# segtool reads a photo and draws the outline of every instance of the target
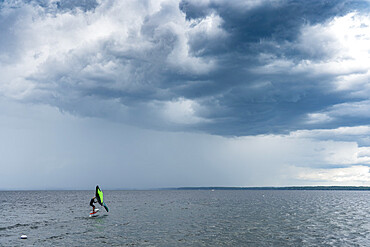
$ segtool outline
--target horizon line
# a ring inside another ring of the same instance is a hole
[[[103,190],[118,191],[145,191],[176,190],[362,190],[367,191],[365,190],[370,190],[370,186],[324,186],[320,185],[316,186],[315,185],[311,186],[246,186],[248,187],[242,186],[190,186],[170,187],[148,188],[108,188]],[[89,191],[95,189],[67,188],[53,188],[35,189],[11,188],[7,189],[3,188],[0,188],[0,191]]]

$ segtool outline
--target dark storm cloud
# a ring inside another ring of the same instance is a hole
[[[7,66],[12,61],[21,65],[12,67],[20,75],[14,76],[9,73],[4,81],[10,85],[1,89],[4,95],[30,101],[49,104],[77,115],[95,116],[155,129],[197,131],[221,135],[249,135],[275,133],[285,133],[299,129],[332,128],[367,124],[368,120],[360,115],[338,114],[342,108],[352,108],[355,102],[366,100],[366,94],[352,75],[363,75],[367,81],[369,68],[364,65],[347,65],[352,61],[357,61],[358,57],[345,52],[349,46],[341,41],[335,25],[341,20],[363,22],[356,30],[363,33],[351,34],[354,39],[366,40],[366,21],[369,4],[363,1],[184,1],[179,2],[169,1],[65,1],[32,1],[13,6],[7,1],[1,4],[1,11],[0,60]],[[12,57],[8,54],[25,54],[28,59]],[[342,85],[350,85],[344,90],[336,90]],[[28,67],[22,70],[17,67]]]
[[[60,0],[62,1],[57,1],[53,4],[56,4],[59,9],[72,9],[79,8],[83,10],[83,11],[87,11],[95,9],[95,6],[96,8],[98,4],[96,0],[81,0],[77,1],[71,0]]]
[[[59,0],[55,1],[49,0],[27,0],[23,2],[25,2],[29,3],[33,5],[38,5],[44,8],[49,8],[47,9],[56,8],[59,10],[70,10],[79,9],[83,11],[89,11],[95,9],[98,5],[97,1],[95,0],[81,0],[77,1],[71,0]]]
[[[299,121],[305,113],[320,110],[332,105],[345,101],[342,92],[327,94],[325,87],[334,77],[324,75],[313,78],[307,72],[295,76],[280,73],[256,75],[247,70],[257,65],[261,65],[255,56],[262,52],[271,52],[277,57],[287,57],[293,60],[312,59],[313,57],[298,51],[294,48],[294,44],[288,45],[296,39],[302,26],[307,23],[317,23],[321,21],[345,14],[349,11],[354,11],[348,4],[341,2],[332,2],[328,4],[312,4],[308,6],[294,2],[273,6],[260,6],[252,10],[240,11],[236,9],[230,12],[229,8],[213,7],[226,23],[222,26],[231,36],[226,40],[221,41],[219,45],[211,44],[211,46],[224,48],[214,52],[206,49],[210,47],[207,43],[199,44],[189,43],[203,52],[192,51],[198,55],[218,57],[220,64],[217,73],[206,79],[208,87],[199,88],[199,84],[194,84],[194,89],[187,87],[183,92],[188,98],[196,98],[200,95],[205,95],[209,92],[215,96],[215,100],[210,101],[210,108],[217,111],[210,117],[215,120],[221,109],[211,107],[217,99],[218,104],[223,106],[226,116],[215,124],[215,133],[231,134],[236,133],[243,134],[273,132],[278,132],[284,129],[289,131],[295,128],[301,128]],[[189,19],[202,17],[201,13],[207,14],[213,12],[206,7],[207,11],[196,9],[196,13],[186,10],[191,4],[183,2],[180,7],[187,15]],[[254,86],[269,80],[269,85],[261,88],[254,88]],[[269,40],[271,45],[261,44],[260,40]],[[329,125],[317,125],[313,127],[329,127]],[[340,123],[334,123],[334,127]],[[206,128],[211,127],[207,124]]]
[[[259,42],[260,39],[271,38],[282,41],[295,39],[302,25],[307,23],[314,24],[323,22],[330,18],[337,16],[342,16],[354,10],[366,13],[370,9],[366,1],[341,1],[341,0],[327,1],[255,1],[254,5],[252,1],[208,1],[204,4],[200,1],[192,1],[182,0],[179,6],[181,10],[185,13],[187,19],[200,19],[205,17],[214,12],[220,15],[224,21],[223,28],[233,35],[233,40],[237,44],[241,44],[247,42]]]
[[[353,11],[366,12],[369,8],[368,3],[360,1],[284,1],[272,3],[268,1],[252,6],[240,7],[240,2],[220,1],[209,1],[204,4],[194,1],[182,1],[179,6],[189,20],[204,18],[212,13],[219,15],[223,21],[222,27],[229,35],[226,40],[213,40],[211,44],[197,37],[190,41],[192,52],[198,56],[215,57],[220,62],[217,73],[213,78],[206,78],[213,82],[212,89],[214,98],[209,103],[209,109],[216,110],[208,116],[215,120],[212,124],[203,127],[216,134],[237,135],[269,133],[276,133],[303,128],[327,128],[360,123],[368,123],[368,119],[344,119],[328,124],[305,125],[302,121],[305,114],[322,110],[333,105],[345,102],[349,100],[343,92],[334,92],[328,93],[326,86],[334,80],[335,76],[327,75],[312,76],[309,71],[293,75],[289,74],[289,69],[272,73],[268,71],[256,74],[248,69],[264,65],[267,61],[261,61],[257,58],[260,53],[268,53],[276,59],[291,59],[294,63],[306,59],[317,61],[328,59],[325,52],[314,54],[297,49],[296,43],[304,25],[315,25],[347,14]],[[220,117],[219,108],[213,107],[215,100],[222,108]],[[193,95],[199,95],[198,90],[192,90]],[[201,90],[207,91],[207,87]],[[191,92],[187,88],[186,93]]]

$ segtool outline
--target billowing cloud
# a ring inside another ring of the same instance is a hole
[[[35,1],[23,2],[2,1],[0,13],[1,19],[0,59],[2,76],[0,90],[1,96],[22,101],[48,104],[77,115],[107,118],[124,123],[155,129],[197,131],[222,135],[249,135],[267,133],[281,133],[299,129],[326,128],[356,125],[359,119],[347,114],[334,114],[335,109],[352,109],[355,103],[367,100],[367,84],[369,72],[369,50],[368,46],[370,19],[365,10],[369,8],[367,3],[356,4],[350,1],[332,1],[328,3],[295,3],[288,1],[164,1],[84,1],[77,3],[73,1]],[[167,114],[175,102],[190,103],[196,107],[174,120],[174,114]]]

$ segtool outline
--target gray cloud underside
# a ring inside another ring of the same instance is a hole
[[[31,83],[33,87],[21,96],[21,100],[53,105],[77,115],[106,118],[147,128],[171,130],[200,131],[220,135],[234,135],[279,134],[301,129],[332,128],[370,124],[370,114],[338,114],[344,109],[350,111],[357,105],[367,105],[367,95],[359,93],[364,89],[335,90],[333,85],[341,76],[364,75],[364,81],[368,80],[368,68],[356,67],[349,71],[317,72],[310,67],[301,69],[298,65],[308,61],[313,65],[335,60],[336,48],[323,46],[325,42],[331,42],[330,38],[323,41],[304,36],[306,28],[326,25],[335,19],[351,13],[366,14],[370,5],[364,1],[260,1],[253,5],[243,1],[198,1],[164,2],[157,11],[149,11],[149,1],[135,1],[136,8],[109,1],[105,2],[87,1],[30,2],[14,6],[5,1],[0,4],[0,64],[17,64],[23,57],[27,48],[27,35],[37,36],[37,32],[29,34],[32,24],[21,23],[23,19],[33,20],[36,15],[57,21],[62,13],[79,16],[81,28],[87,28],[94,18],[103,17],[106,10],[111,16],[111,21],[118,20],[115,25],[125,25],[98,39],[45,58],[33,72],[23,76],[25,81]],[[326,116],[330,121],[310,121],[307,116]],[[171,112],[172,103],[176,106],[185,107],[185,113]],[[209,18],[218,21],[216,26],[210,27],[204,24]],[[121,16],[130,15],[129,11],[136,13],[131,20],[120,20]],[[11,98],[11,93],[3,90],[1,94]],[[168,115],[175,114],[175,121],[168,120]],[[67,35],[73,35],[61,24]],[[77,32],[70,23],[73,32]]]

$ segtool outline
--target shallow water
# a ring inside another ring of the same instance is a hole
[[[110,210],[107,214],[102,207],[99,217],[89,218],[89,203],[94,191],[32,191],[0,192],[1,203],[0,222],[0,246],[370,246],[370,191],[364,191],[245,191],[224,190],[209,191],[188,190],[184,191],[104,191],[104,199]],[[26,240],[19,239],[22,234],[29,236]]]

